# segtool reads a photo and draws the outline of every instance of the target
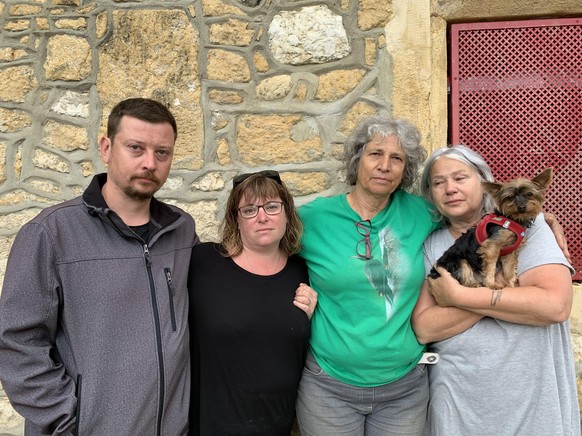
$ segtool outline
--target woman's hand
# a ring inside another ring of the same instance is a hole
[[[293,304],[302,310],[306,313],[310,320],[317,304],[318,295],[316,291],[312,288],[306,284],[301,283],[297,289],[295,293]]]
[[[436,269],[440,275],[440,277],[436,279],[428,278],[429,291],[438,305],[444,307],[456,306],[454,299],[456,292],[463,292],[463,286],[445,269],[441,267],[436,267]]]

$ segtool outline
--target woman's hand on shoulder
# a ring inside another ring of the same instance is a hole
[[[302,310],[306,313],[310,320],[317,304],[318,295],[316,291],[312,288],[306,284],[301,283],[296,290],[294,299],[293,304]]]

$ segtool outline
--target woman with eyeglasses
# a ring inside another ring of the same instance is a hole
[[[424,240],[439,225],[432,220],[428,202],[405,191],[413,183],[420,165],[426,156],[418,129],[405,121],[372,116],[359,125],[346,142],[347,182],[354,187],[351,192],[329,198],[319,198],[299,209],[304,227],[301,256],[306,259],[312,287],[318,292],[319,300],[312,321],[310,347],[298,394],[297,407],[298,421],[302,436],[350,435],[382,436],[395,434],[420,435],[424,425],[429,394],[427,372],[421,360],[425,348],[417,342],[410,320],[424,277],[423,253],[422,248]]]
[[[289,436],[295,417],[295,403],[298,384],[304,364],[310,332],[310,319],[317,302],[317,293],[309,287],[306,263],[295,254],[299,251],[302,228],[292,197],[276,170],[235,176],[222,224],[222,240],[220,244],[208,243],[200,244],[193,249],[188,286],[190,295],[190,325],[193,380],[190,423],[190,434],[205,436]]]

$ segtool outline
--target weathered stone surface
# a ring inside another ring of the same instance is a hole
[[[215,200],[203,200],[189,203],[179,202],[174,202],[172,203],[181,208],[192,215],[196,222],[196,232],[202,241],[219,241],[218,228],[219,223],[222,218],[218,216],[218,202]]]
[[[67,5],[78,6],[81,4],[81,0],[50,0],[52,5],[54,6],[61,5]]]
[[[36,18],[35,20],[36,26],[38,30],[49,30],[50,28],[50,24],[48,19],[46,18]]]
[[[306,99],[308,90],[307,85],[303,82],[302,81],[298,83],[298,84],[295,91],[294,100],[299,101],[303,101]]]
[[[268,165],[282,163],[310,162],[320,159],[323,153],[321,139],[318,135],[315,124],[310,122],[299,115],[242,115],[237,123],[237,147],[239,151],[239,157],[244,164],[252,166]]]
[[[238,92],[232,91],[227,91],[212,89],[214,90],[210,90],[209,95],[210,100],[216,103],[221,104],[238,104],[243,102],[243,97]]]
[[[38,148],[34,150],[34,155],[33,162],[36,167],[42,169],[46,169],[54,171],[61,173],[70,173],[70,164],[66,160],[59,156],[53,153],[50,153],[44,150]]]
[[[97,85],[104,109],[102,123],[106,122],[107,115],[112,107],[120,100],[132,96],[150,97],[167,104],[177,120],[179,132],[173,162],[174,168],[195,169],[202,165],[203,117],[200,105],[200,84],[198,72],[198,34],[188,20],[186,13],[180,10],[126,10],[113,12],[113,34],[108,43],[100,49]]]
[[[366,38],[365,41],[365,61],[366,65],[374,65],[376,62],[376,42],[374,38]]]
[[[228,165],[232,163],[230,155],[229,144],[227,140],[222,137],[218,142],[216,154],[217,158],[219,164],[224,165]]]
[[[263,73],[268,71],[269,69],[269,65],[267,60],[264,55],[260,52],[259,53],[258,51],[254,53],[253,57],[256,70]]]
[[[228,125],[230,120],[219,111],[213,111],[212,116],[211,124],[213,129],[216,130],[220,130],[227,126]]]
[[[252,40],[254,31],[249,27],[249,23],[245,21],[233,19],[229,19],[225,22],[221,23],[214,23],[210,25],[209,36],[210,42],[217,45],[244,46],[248,46]]]
[[[208,51],[208,60],[207,75],[208,79],[229,82],[248,82],[250,79],[250,70],[247,62],[244,57],[237,53],[225,50],[213,49]]]
[[[0,101],[19,102],[24,102],[28,93],[38,86],[38,82],[31,67],[27,65],[12,67],[0,69]]]
[[[221,0],[202,0],[202,7],[204,16],[218,16],[227,15],[231,14],[240,16],[245,15],[243,11],[237,7],[231,5]]]
[[[333,101],[341,98],[345,96],[354,89],[365,75],[365,70],[359,69],[354,69],[352,70],[335,70],[321,76],[319,81],[319,85],[316,94],[316,99],[323,101]]]
[[[43,127],[43,139],[42,143],[44,146],[68,152],[75,150],[87,150],[89,146],[89,141],[86,129],[80,127],[62,124],[54,121],[48,121]]]
[[[7,215],[0,215],[0,228],[5,231],[12,230],[19,230],[23,224],[29,221],[41,212],[43,210],[37,207],[34,207],[26,209]],[[14,199],[19,202],[25,201],[23,197],[9,193],[0,196],[0,205],[10,204]]]
[[[348,110],[343,119],[337,131],[347,136],[351,133],[358,124],[361,121],[368,116],[375,115],[377,114],[377,110],[372,106],[366,103],[362,102],[358,102]]]
[[[41,191],[51,194],[59,194],[61,191],[60,186],[54,182],[49,180],[32,180],[28,182],[30,186]]]
[[[350,54],[351,49],[341,16],[335,14],[326,6],[321,5],[305,7],[297,11],[283,11],[274,17],[269,27],[269,49],[275,59],[284,64],[298,65],[324,63],[344,58]]]
[[[32,124],[32,120],[31,116],[28,112],[16,109],[7,109],[0,107],[0,133],[15,132],[23,129],[24,128],[28,127]]]
[[[55,27],[58,29],[69,29],[78,30],[83,29],[87,27],[87,22],[85,18],[79,18],[77,19],[60,19],[55,21]]]
[[[386,25],[392,14],[391,2],[384,1],[380,2],[376,0],[359,0],[360,7],[358,11],[358,23],[361,30],[369,30],[375,28],[382,27]]]
[[[329,174],[322,172],[308,172],[304,173],[292,172],[285,172],[280,175],[289,189],[293,196],[302,196],[323,191],[329,188],[331,180]]]
[[[14,20],[6,21],[4,28],[5,30],[15,32],[27,30],[30,26],[30,20],[28,19],[22,19],[18,20]]]
[[[192,183],[192,187],[194,190],[207,192],[214,191],[219,191],[225,188],[225,181],[221,172],[211,172],[206,174]]]
[[[6,145],[4,142],[0,142],[0,183],[3,183],[6,179]]]
[[[292,87],[293,83],[291,77],[288,75],[280,75],[265,79],[258,84],[256,88],[257,98],[261,100],[276,100],[287,96]]]
[[[46,79],[51,80],[78,81],[86,78],[91,74],[92,66],[91,48],[85,38],[68,35],[57,35],[50,38],[47,45],[47,59],[44,65]]]
[[[0,50],[0,62],[9,62],[27,57],[28,55],[26,51],[21,49],[16,49],[9,47],[2,47]]]
[[[101,13],[97,15],[95,26],[96,26],[96,35],[98,38],[102,38],[105,34],[107,30],[108,18],[106,11]]]
[[[81,118],[88,118],[89,114],[89,95],[86,93],[79,93],[71,91],[66,91],[51,108],[51,111],[58,114]]]

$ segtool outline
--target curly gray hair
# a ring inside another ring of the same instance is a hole
[[[345,152],[344,157],[347,167],[347,171],[346,182],[352,186],[356,184],[359,165],[363,150],[366,144],[374,138],[381,137],[387,137],[393,135],[397,136],[399,144],[405,154],[405,167],[402,181],[399,187],[404,189],[412,186],[417,177],[419,166],[426,158],[427,154],[425,149],[420,145],[421,137],[419,130],[413,125],[407,121],[402,119],[393,119],[381,116],[373,116],[365,119],[357,126],[345,142]]]

